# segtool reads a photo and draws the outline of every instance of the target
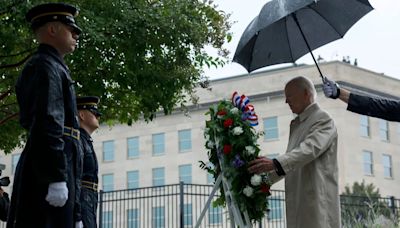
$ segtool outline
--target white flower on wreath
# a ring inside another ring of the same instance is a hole
[[[262,177],[259,175],[256,174],[252,176],[250,182],[251,180],[251,184],[254,186],[258,186],[260,185],[262,181]]]
[[[251,197],[252,196],[254,191],[252,187],[248,186],[246,186],[243,190],[244,195],[248,196],[246,197]]]
[[[237,127],[236,127],[232,129],[233,135],[239,135],[243,133],[243,129],[239,126]]]
[[[238,114],[239,110],[239,109],[235,107],[231,109],[230,112],[230,113],[234,114]]]
[[[211,141],[208,141],[207,144],[208,149],[209,148],[213,148],[215,144]]]
[[[255,148],[252,146],[246,146],[245,149],[248,155],[251,155],[255,153]]]

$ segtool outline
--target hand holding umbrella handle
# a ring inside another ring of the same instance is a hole
[[[323,91],[326,97],[332,98],[333,99],[337,99],[340,95],[340,87],[335,81],[331,80],[330,81],[327,77],[323,77]]]

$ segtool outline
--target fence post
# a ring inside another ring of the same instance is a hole
[[[184,228],[184,182],[182,181],[180,181],[179,186],[180,189],[179,194],[180,200],[179,198],[180,202],[180,228]]]
[[[394,196],[391,196],[390,199],[390,203],[393,215],[396,215],[396,210],[397,206],[395,204],[396,202]]]
[[[99,218],[98,225],[99,223],[99,228],[102,228],[103,226],[102,221],[103,221],[102,217],[103,219],[103,190],[100,190],[99,193]]]

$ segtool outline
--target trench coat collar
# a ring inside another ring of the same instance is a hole
[[[317,103],[313,103],[309,105],[303,112],[298,115],[298,118],[300,122],[303,122],[305,120],[313,113],[317,110],[320,109],[318,104]]]

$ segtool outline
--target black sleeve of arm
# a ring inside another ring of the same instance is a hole
[[[282,176],[284,176],[286,174],[283,169],[280,163],[277,159],[273,159],[273,162],[275,166],[277,175]]]
[[[65,113],[64,112],[64,105],[62,79],[52,67],[46,63],[37,69],[35,76],[39,79],[37,83],[37,92],[35,119],[33,123],[35,129],[35,133],[40,135],[40,139],[43,143],[43,151],[35,157],[35,170],[40,171],[37,175],[41,176],[42,181],[49,183],[66,181],[66,158],[64,152],[64,142],[63,137]]]
[[[379,97],[372,97],[355,94],[351,93],[349,99],[347,110],[360,114],[383,119],[390,121],[395,121],[400,122],[400,101]]]

